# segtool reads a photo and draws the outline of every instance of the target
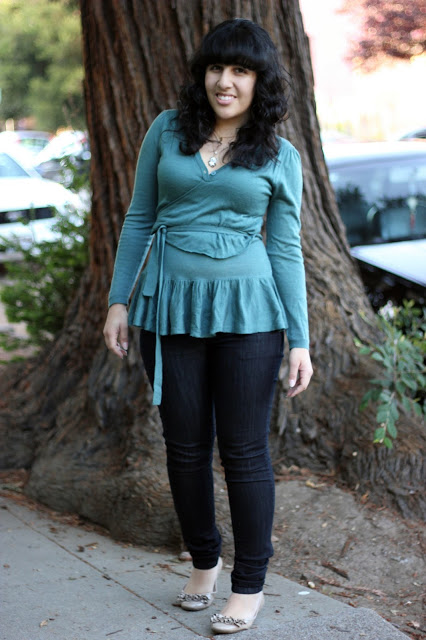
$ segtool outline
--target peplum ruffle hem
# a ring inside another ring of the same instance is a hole
[[[129,310],[129,324],[156,333],[159,319],[159,335],[184,334],[202,338],[210,337],[219,332],[246,334],[265,331],[278,330],[287,328],[287,320],[272,276],[218,279],[212,280],[201,279],[189,280],[164,278],[160,303],[158,308],[158,290],[151,296],[142,295],[144,280],[142,275]]]

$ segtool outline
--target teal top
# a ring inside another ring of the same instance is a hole
[[[269,161],[264,167],[249,169],[225,165],[209,173],[199,153],[187,157],[179,149],[180,138],[174,120],[176,110],[167,110],[157,117],[145,136],[138,159],[133,196],[121,231],[108,304],[127,304],[154,237],[148,264],[143,270],[133,297],[129,312],[129,323],[157,333],[154,404],[161,403],[161,380],[162,376],[160,335],[186,333],[198,337],[210,337],[218,332],[247,333],[286,329],[290,348],[298,347],[309,348],[305,277],[300,238],[300,209],[302,190],[302,174],[299,154],[289,142],[281,138],[277,162]],[[260,233],[266,211],[266,248]]]

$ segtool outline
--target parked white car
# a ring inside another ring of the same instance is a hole
[[[404,297],[415,298],[423,304],[426,298],[426,141],[370,143],[335,145],[324,145],[324,152],[329,171],[330,181],[334,189],[340,213],[345,226],[352,255],[358,260],[364,280],[371,294],[370,298],[377,307],[389,296],[399,300]]]
[[[39,174],[31,167],[28,156],[10,146],[0,145],[0,245],[2,239],[18,239],[22,247],[29,247],[33,242],[48,241],[53,241],[57,238],[57,234],[52,228],[56,221],[56,214],[71,215],[83,210],[84,206],[79,196],[55,182],[41,178]],[[0,263],[21,258],[19,252],[2,251],[0,246]]]
[[[67,166],[66,159],[71,160],[77,172],[81,175],[88,174],[91,155],[88,137],[84,131],[74,130],[68,130],[62,132],[53,138],[40,152],[34,159],[34,166],[39,174],[44,178],[57,181],[67,187],[72,183],[73,177],[73,173]]]
[[[52,133],[43,131],[23,130],[16,131],[2,131],[0,134],[0,145],[6,144],[16,146],[22,148],[33,156],[33,158],[46,146],[53,137]]]

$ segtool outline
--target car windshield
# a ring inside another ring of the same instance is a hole
[[[26,149],[35,155],[48,145],[48,140],[43,138],[23,138],[20,140],[20,144]]]
[[[29,174],[17,163],[11,158],[8,154],[0,152],[0,178],[28,177]]]
[[[65,131],[52,139],[40,153],[38,157],[39,162],[52,158],[61,158],[67,155],[70,155],[78,152],[81,146],[85,141],[85,136],[83,132],[77,131]]]
[[[351,245],[367,244],[426,237],[426,159],[398,159],[391,160],[371,160],[362,163],[358,160],[354,160],[354,164],[330,168],[330,180],[335,191],[341,216],[346,226],[348,239]]]

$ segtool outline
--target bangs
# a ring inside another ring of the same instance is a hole
[[[211,64],[218,63],[229,65],[239,65],[245,68],[258,72],[267,69],[269,64],[268,59],[270,52],[269,42],[262,41],[263,37],[259,39],[259,34],[254,34],[251,29],[245,28],[242,20],[236,29],[235,21],[231,21],[220,29],[214,30],[206,36],[195,60],[194,60],[193,71],[200,73],[204,72],[207,66]]]
[[[264,70],[267,66],[266,56],[260,51],[254,51],[252,46],[245,42],[234,42],[230,40],[226,40],[223,46],[218,46],[217,42],[212,43],[213,47],[209,47],[209,51],[202,52],[200,62],[204,68],[211,64],[218,63],[226,65],[239,65],[243,67],[257,72]]]

